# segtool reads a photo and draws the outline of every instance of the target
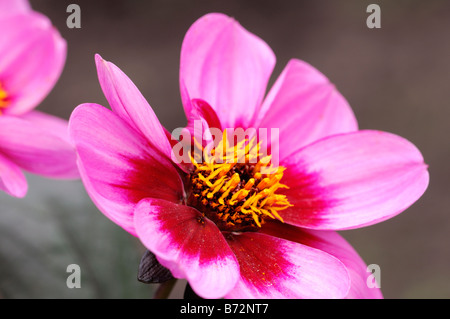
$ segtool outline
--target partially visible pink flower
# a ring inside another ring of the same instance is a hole
[[[27,191],[27,183],[22,170],[52,178],[75,178],[79,177],[76,165],[76,157],[75,150],[68,138],[67,121],[33,110],[47,95],[52,89],[62,72],[66,57],[66,42],[52,25],[48,18],[32,10],[27,0],[0,0],[0,28],[1,32],[0,41],[0,189],[13,196],[24,197]]]
[[[205,130],[237,128],[278,128],[280,133],[278,146],[280,154],[280,166],[274,174],[261,174],[261,162],[230,165],[217,162],[210,158],[198,162],[193,156],[191,168],[181,167],[174,162],[170,136],[159,122],[151,107],[128,77],[115,65],[96,56],[99,81],[112,110],[96,104],[84,104],[77,107],[71,116],[69,129],[79,156],[79,167],[84,184],[91,198],[105,215],[140,240],[176,278],[186,278],[196,293],[206,298],[382,298],[380,289],[367,287],[366,265],[352,247],[335,231],[371,225],[395,216],[410,206],[423,194],[428,184],[428,173],[421,154],[413,144],[398,136],[380,131],[359,131],[353,112],[347,102],[325,76],[308,64],[298,60],[291,60],[265,97],[266,86],[275,63],[275,56],[267,44],[246,30],[233,19],[221,14],[208,14],[197,21],[187,32],[181,50],[180,85],[183,104],[190,125],[196,118],[206,125]]]

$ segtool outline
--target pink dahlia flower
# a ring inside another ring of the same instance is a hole
[[[186,279],[197,294],[205,298],[380,298],[380,289],[367,287],[366,265],[355,251],[336,231],[371,225],[395,216],[413,204],[424,192],[428,184],[428,173],[421,154],[413,144],[398,136],[380,131],[358,131],[357,123],[349,105],[325,76],[308,64],[299,60],[291,60],[265,98],[266,85],[275,63],[275,55],[266,43],[246,30],[235,20],[222,14],[208,14],[197,21],[187,32],[181,50],[180,83],[182,100],[189,124],[188,128],[198,139],[199,135],[190,124],[199,119],[204,125],[203,133],[216,129],[225,132],[233,128],[279,128],[279,142],[275,145],[263,140],[270,150],[277,148],[279,152],[279,165],[274,172],[262,173],[263,159],[251,163],[253,149],[261,147],[248,138],[232,149],[246,159],[243,163],[219,162],[229,153],[220,151],[228,135],[211,151],[214,157],[197,158],[190,153],[191,165],[179,165],[175,159],[173,140],[157,119],[151,107],[128,77],[115,65],[96,56],[99,81],[112,110],[96,104],[84,104],[77,107],[71,116],[69,129],[79,156],[78,164],[85,187],[100,210],[113,221],[140,240],[175,277]],[[203,150],[203,144],[196,140],[197,148]]]
[[[27,191],[27,182],[22,170],[52,178],[75,178],[79,176],[76,164],[76,155],[74,147],[70,144],[66,121],[33,109],[41,102],[54,86],[62,71],[66,56],[66,43],[52,25],[48,18],[30,9],[29,2],[22,0],[0,0],[0,79],[0,189],[13,196],[24,197]]]

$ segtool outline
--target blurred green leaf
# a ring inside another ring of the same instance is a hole
[[[155,286],[143,284],[137,281],[137,272],[140,260],[145,250],[138,240],[113,223],[97,210],[87,195],[81,181],[54,181],[28,175],[29,191],[25,199],[16,199],[0,193],[0,296],[7,298],[152,298]],[[67,277],[72,273],[66,271],[69,264],[78,264],[81,269],[81,288],[69,289],[66,284]]]

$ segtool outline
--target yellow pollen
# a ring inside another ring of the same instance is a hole
[[[284,222],[279,212],[292,206],[286,196],[282,194],[277,194],[277,189],[289,188],[281,182],[285,169],[282,165],[277,168],[272,167],[270,155],[261,157],[260,149],[261,143],[256,143],[256,138],[246,139],[231,146],[225,129],[222,139],[213,149],[206,151],[201,144],[195,141],[195,146],[202,151],[203,158],[191,155],[191,160],[194,165],[193,171],[190,175],[191,187],[188,204],[197,208],[207,217],[214,221],[221,230],[238,231],[257,230],[263,226],[266,218],[275,219]]]
[[[6,91],[0,81],[0,115],[2,115],[2,110],[8,107],[10,103],[10,97],[7,91]]]

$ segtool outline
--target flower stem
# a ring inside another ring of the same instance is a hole
[[[153,299],[168,299],[169,296],[177,280],[178,279],[171,279],[160,284],[157,290],[154,295]]]

